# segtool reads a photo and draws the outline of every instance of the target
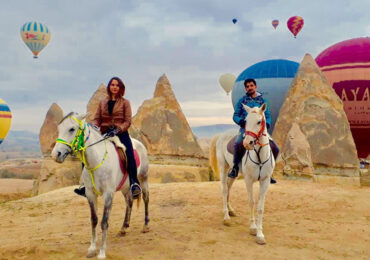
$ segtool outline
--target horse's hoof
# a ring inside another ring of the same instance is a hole
[[[118,236],[125,236],[127,234],[125,230],[120,230],[117,235]]]
[[[237,216],[235,212],[234,211],[230,211],[229,209],[229,215],[232,217],[236,217]]]
[[[96,256],[97,252],[96,248],[95,250],[88,250],[87,258],[91,258]]]
[[[99,259],[101,260],[106,259],[106,255],[101,253],[99,253],[98,258]]]
[[[257,228],[250,228],[250,234],[255,236],[257,233]]]
[[[257,244],[263,245],[266,244],[265,238],[263,237],[258,237],[257,235],[256,240]]]
[[[145,224],[142,230],[142,233],[146,233],[149,232],[150,228],[149,230],[149,226],[145,226]]]
[[[226,226],[231,226],[231,222],[230,219],[224,219],[223,224]]]

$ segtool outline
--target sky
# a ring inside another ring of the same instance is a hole
[[[17,0],[2,2],[0,12],[1,33],[0,38],[0,97],[9,105],[13,116],[11,130],[26,130],[38,133],[48,110],[55,101],[66,114],[73,111],[85,114],[87,103],[100,84],[106,84],[112,76],[121,77],[126,86],[126,98],[130,100],[134,115],[144,100],[152,98],[157,80],[165,73],[190,126],[232,123],[233,108],[230,95],[226,96],[217,79],[224,73],[231,73],[237,76],[249,66],[266,59],[287,59],[300,62],[305,54],[309,53],[315,58],[321,51],[337,42],[358,37],[370,36],[370,0],[347,1],[343,0],[330,1],[252,0],[229,1],[221,0],[174,0],[170,1],[160,0],[72,0]],[[20,37],[20,27],[28,21],[36,21],[47,25],[52,35],[49,43],[36,60]],[[286,27],[286,21],[295,14],[304,18],[304,27],[295,39]],[[270,23],[274,19],[280,19],[280,24],[275,31]],[[238,19],[237,25],[232,23],[233,17]]]

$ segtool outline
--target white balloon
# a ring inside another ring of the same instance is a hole
[[[236,79],[236,76],[232,74],[228,73],[221,75],[219,79],[219,82],[221,86],[225,91],[227,94],[228,96],[230,92],[231,91],[233,86]]]

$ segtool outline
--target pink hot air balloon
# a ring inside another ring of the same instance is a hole
[[[279,24],[279,20],[276,19],[272,21],[272,25],[274,28],[275,30]]]
[[[297,35],[303,27],[304,23],[304,19],[302,17],[298,16],[294,16],[290,18],[289,19],[287,22],[287,26],[290,31],[291,31],[295,38],[296,38]]]

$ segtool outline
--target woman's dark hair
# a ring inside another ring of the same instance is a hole
[[[253,78],[249,78],[245,80],[244,83],[245,88],[247,84],[247,83],[251,82],[255,83],[253,84],[257,86],[256,82]]]
[[[124,96],[125,92],[125,86],[121,79],[118,77],[112,77],[108,83],[107,87],[107,91],[110,98],[112,98],[112,94],[110,90],[110,86],[113,80],[117,80],[118,81],[119,89],[120,89],[118,95],[122,97]]]

